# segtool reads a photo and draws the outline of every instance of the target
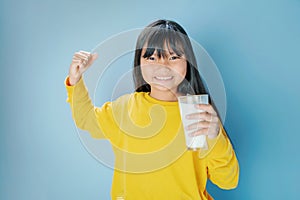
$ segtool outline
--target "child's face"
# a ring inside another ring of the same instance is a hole
[[[178,56],[173,51],[166,48],[165,55],[160,57],[157,55],[157,51],[154,51],[153,55],[147,58],[142,57],[146,53],[146,48],[143,48],[141,56],[141,69],[142,75],[144,79],[151,87],[151,94],[154,90],[159,91],[170,91],[170,90],[176,94],[178,86],[184,79],[187,71],[187,63],[185,55]]]

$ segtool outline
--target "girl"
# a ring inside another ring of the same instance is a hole
[[[184,29],[176,22],[165,20],[158,20],[147,26],[139,36],[137,41],[134,62],[134,80],[136,89],[134,93],[122,96],[113,102],[107,102],[101,108],[93,107],[83,80],[82,75],[88,68],[97,59],[98,55],[82,51],[75,53],[70,68],[69,75],[65,81],[68,94],[68,101],[71,106],[73,118],[80,129],[86,130],[95,138],[107,139],[111,142],[115,156],[115,166],[111,193],[112,199],[147,200],[160,200],[165,199],[180,200],[187,199],[200,200],[212,199],[206,189],[207,178],[222,189],[233,189],[238,185],[239,169],[238,162],[231,144],[220,122],[215,108],[211,105],[196,105],[195,113],[186,117],[198,121],[184,128],[194,131],[193,135],[207,134],[208,149],[195,151],[187,151],[178,106],[177,97],[182,95],[207,93],[197,70],[196,59],[189,39]],[[206,112],[199,113],[200,109]]]

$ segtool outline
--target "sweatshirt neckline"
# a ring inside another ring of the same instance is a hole
[[[151,103],[163,105],[168,106],[176,106],[178,105],[178,101],[165,101],[161,100],[151,97],[149,92],[145,92],[144,95],[145,99],[149,102]]]

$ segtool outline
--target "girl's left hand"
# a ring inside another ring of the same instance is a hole
[[[190,126],[184,127],[188,130],[196,130],[191,133],[191,136],[203,135],[207,135],[208,137],[212,139],[217,137],[219,133],[220,128],[219,119],[216,112],[213,107],[209,104],[199,104],[195,105],[196,108],[203,111],[204,112],[201,112],[190,114],[186,116],[187,119],[196,120],[197,120],[197,122],[189,125]]]

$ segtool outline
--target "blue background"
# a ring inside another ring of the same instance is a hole
[[[69,106],[66,102],[66,93],[63,82],[66,76],[73,53],[81,49],[90,50],[100,42],[113,35],[126,30],[143,27],[152,21],[161,18],[173,19],[183,25],[191,37],[196,40],[206,49],[217,65],[222,75],[227,95],[227,114],[225,126],[233,141],[240,164],[240,182],[237,190],[223,191],[209,183],[208,190],[217,199],[294,199],[298,196],[300,175],[299,171],[300,157],[298,153],[299,139],[300,86],[298,77],[300,73],[299,47],[300,43],[300,0],[240,1],[236,0],[224,1],[218,0],[200,1],[128,1],[30,0],[1,0],[0,5],[0,22],[1,26],[0,39],[1,94],[0,183],[0,199],[26,200],[67,199],[109,199],[112,174],[112,170],[102,165],[89,154],[81,143],[72,120]]]

